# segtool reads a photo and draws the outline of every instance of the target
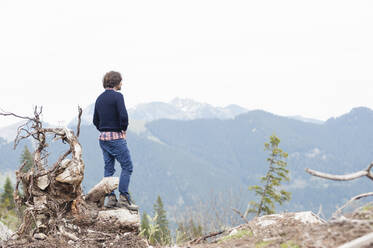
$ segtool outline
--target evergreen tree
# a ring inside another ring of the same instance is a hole
[[[282,151],[279,147],[280,139],[274,135],[271,135],[269,143],[265,143],[265,150],[269,152],[269,156],[267,159],[269,166],[266,176],[261,178],[261,182],[265,185],[262,187],[257,185],[249,187],[249,190],[255,191],[255,194],[261,198],[259,202],[252,201],[250,202],[247,210],[244,215],[246,217],[248,213],[256,213],[256,216],[260,216],[262,213],[267,214],[271,214],[275,213],[275,203],[279,203],[281,206],[285,201],[289,201],[291,197],[291,193],[284,190],[277,189],[280,187],[283,180],[288,181],[290,180],[288,176],[289,171],[286,169],[287,163],[282,159],[286,159],[288,155],[287,153]]]
[[[25,145],[23,152],[21,155],[20,161],[21,165],[23,162],[27,162],[26,163],[22,170],[23,173],[27,172],[33,165],[33,157],[29,150],[27,146]]]
[[[154,203],[154,208],[155,216],[157,216],[156,221],[156,223],[159,228],[158,232],[156,233],[155,237],[159,244],[165,245],[171,243],[171,236],[170,231],[168,226],[168,222],[166,214],[166,211],[164,210],[164,206],[160,196],[158,196],[155,205]]]
[[[1,195],[1,200],[0,198],[1,205],[5,207],[9,210],[14,209],[15,207],[14,199],[13,195],[14,189],[11,182],[9,177],[7,177],[4,186],[4,191]]]
[[[157,240],[157,235],[159,236],[159,226],[157,223],[158,216],[157,214],[152,218],[148,215],[145,213],[143,216],[141,223],[141,230],[139,235],[147,239],[150,245],[158,245],[160,244],[159,237]]]
[[[145,211],[144,211],[141,218],[140,233],[142,233],[143,237],[146,237],[144,238],[149,239],[149,233],[150,235],[149,230],[150,228],[149,217]]]

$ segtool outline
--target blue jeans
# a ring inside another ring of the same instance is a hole
[[[122,169],[119,182],[119,193],[131,199],[129,195],[128,190],[130,179],[133,169],[133,167],[129,151],[127,145],[126,139],[117,139],[113,140],[105,141],[99,140],[100,146],[103,152],[103,156],[105,165],[104,170],[104,177],[110,177],[114,175],[115,171],[114,164],[115,166],[115,159],[119,162]],[[113,190],[109,195],[115,195]]]

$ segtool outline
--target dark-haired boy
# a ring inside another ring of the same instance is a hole
[[[95,103],[93,123],[100,132],[99,143],[102,150],[105,165],[104,170],[104,177],[110,177],[114,175],[115,171],[115,159],[120,163],[122,171],[121,172],[119,184],[119,190],[120,196],[118,201],[114,192],[111,192],[108,196],[108,201],[106,207],[112,208],[117,206],[121,207],[125,207],[130,210],[138,210],[138,206],[134,205],[131,200],[128,190],[130,179],[132,173],[133,167],[126,140],[126,132],[128,125],[128,116],[124,101],[123,95],[117,91],[121,90],[122,82],[122,77],[119,72],[111,71],[106,73],[103,79],[103,86],[105,90],[102,94],[99,95]]]

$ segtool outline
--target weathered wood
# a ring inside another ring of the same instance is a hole
[[[307,168],[306,167],[306,172],[314,176],[321,177],[321,178],[333,180],[338,181],[344,181],[353,180],[368,175],[368,172],[366,171],[361,171],[354,173],[343,175],[336,175],[332,174],[324,173]]]
[[[358,248],[369,245],[373,243],[373,233],[370,233],[354,240],[344,244],[338,247],[339,248]]]
[[[75,241],[80,240],[84,234],[78,230],[86,228],[91,228],[99,230],[107,230],[115,234],[120,234],[124,229],[138,232],[140,224],[140,217],[138,212],[132,212],[124,208],[118,209],[103,210],[89,203],[102,203],[106,195],[119,187],[119,177],[107,177],[90,190],[87,195],[83,197],[81,186],[84,175],[84,162],[82,158],[82,148],[77,137],[80,132],[80,118],[82,113],[79,107],[79,118],[76,136],[72,130],[65,128],[43,128],[40,118],[42,109],[35,108],[34,112],[35,118],[23,117],[10,113],[0,113],[0,115],[17,117],[27,120],[27,123],[19,127],[15,141],[15,147],[21,139],[32,138],[36,141],[37,146],[34,152],[34,166],[26,172],[22,171],[26,162],[16,172],[17,181],[14,195],[17,206],[25,206],[21,225],[17,231],[17,238],[25,238],[46,239],[48,235],[59,235],[64,238]],[[47,150],[47,135],[54,135],[54,141],[59,140],[68,145],[69,149],[62,155],[58,159],[52,166],[48,166],[46,159],[48,155]],[[23,183],[24,195],[19,194],[19,183]],[[71,158],[66,157],[71,154]]]
[[[24,117],[9,113],[4,113],[0,112],[0,115],[7,116],[13,116],[27,120],[27,123],[20,126],[17,131],[17,135],[14,144],[15,148],[21,139],[32,138],[38,143],[34,152],[34,166],[25,173],[20,169],[16,172],[17,180],[15,192],[16,196],[15,199],[18,207],[25,205],[23,221],[16,233],[22,236],[31,233],[29,229],[33,228],[36,232],[41,233],[56,229],[56,225],[59,221],[59,218],[68,211],[67,206],[71,205],[72,201],[78,198],[81,194],[81,184],[84,174],[84,163],[82,159],[82,149],[77,138],[72,130],[65,128],[43,128],[43,124],[41,120],[42,107],[38,108],[34,107],[34,117]],[[47,135],[54,135],[57,140],[61,140],[69,145],[69,150],[59,158],[52,168],[48,166],[46,159],[48,155],[46,148],[48,147],[47,140]],[[20,182],[22,182],[25,194],[23,196],[17,193]],[[66,158],[71,152],[71,160]],[[81,115],[81,110],[79,107],[79,119]]]
[[[37,180],[37,186],[42,190],[44,190],[49,186],[50,182],[47,175],[46,175],[39,177]]]
[[[140,217],[137,211],[136,213],[135,213],[125,208],[119,208],[121,209],[107,210],[99,211],[98,216],[98,222],[100,222],[113,223],[114,225],[118,225],[121,228],[139,228],[140,222]]]
[[[76,241],[80,239],[75,235],[71,233],[66,231],[64,226],[62,225],[60,225],[59,228],[60,233],[67,238],[71,240]]]
[[[334,218],[341,213],[344,208],[345,208],[353,202],[362,198],[369,197],[369,196],[373,196],[373,192],[368,192],[370,193],[366,193],[355,196],[352,198],[341,207],[334,213],[332,217],[334,217]]]
[[[79,137],[80,133],[80,129],[81,121],[82,112],[83,112],[81,107],[79,105],[78,108],[78,119],[77,128],[77,132],[76,136]]]
[[[65,162],[64,160],[62,164],[66,164],[66,168],[61,173],[56,176],[56,181],[57,181],[74,185],[80,185],[83,179],[84,173],[84,163],[82,159],[82,150],[81,146],[78,141],[77,138],[72,131],[66,128],[56,128],[52,129],[45,129],[45,131],[49,131],[55,133],[57,133],[66,139],[70,146],[70,149],[72,153],[72,159]]]
[[[249,222],[240,211],[234,208],[231,209],[236,213],[244,220],[247,225]]]
[[[0,241],[8,240],[13,234],[13,232],[9,229],[1,222],[0,223]]]
[[[80,162],[72,160],[71,161],[69,164],[69,165],[63,172],[56,176],[55,180],[64,183],[66,183],[74,185],[79,185],[80,183],[83,179],[84,171],[83,173],[84,168],[84,164]]]
[[[117,188],[119,184],[119,178],[117,177],[104,177],[99,183],[92,188],[84,198],[86,202],[98,202],[108,194]]]
[[[191,241],[190,240],[190,244],[196,245],[194,244],[199,244],[207,239],[212,237],[217,236],[224,233],[227,230],[223,230],[221,231],[210,233],[206,235],[195,239]]]
[[[325,173],[314,170],[307,168],[304,170],[308,173],[314,176],[315,176],[327,179],[339,181],[344,181],[353,180],[361,177],[366,176],[370,179],[373,180],[373,176],[371,172],[370,171],[373,167],[373,163],[371,163],[365,170],[359,171],[355,173],[348,174],[342,175],[337,175]]]
[[[324,173],[306,168],[305,171],[311,175],[327,179],[339,181],[347,181],[356,179],[361,177],[366,176],[370,179],[373,180],[373,173],[372,175],[371,170],[373,167],[373,163],[372,163],[364,170],[354,173],[342,175],[336,175],[332,174]],[[365,197],[372,196],[373,196],[373,192],[368,192],[370,193],[366,193],[358,195],[352,198],[334,213],[332,217],[334,218],[342,212],[342,210],[352,203],[354,201]]]

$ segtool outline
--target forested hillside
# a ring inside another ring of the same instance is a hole
[[[311,168],[326,172],[342,173],[353,172],[364,168],[373,160],[372,149],[373,130],[369,127],[373,119],[373,111],[366,108],[357,108],[339,118],[331,119],[321,125],[309,123],[275,115],[259,110],[240,115],[233,119],[222,120],[218,119],[174,120],[165,119],[148,122],[142,132],[131,132],[131,126],[128,135],[128,142],[134,163],[134,172],[130,189],[137,203],[147,212],[151,211],[157,195],[161,195],[167,210],[175,207],[179,209],[211,196],[213,192],[225,192],[232,190],[247,202],[254,197],[246,190],[248,186],[256,184],[266,170],[266,161],[267,155],[264,150],[264,144],[270,135],[275,134],[281,139],[281,148],[289,153],[288,166],[291,176],[291,181],[285,188],[293,193],[293,199],[283,208],[290,211],[309,210],[317,212],[321,204],[325,215],[329,215],[336,207],[352,196],[369,190],[371,185],[367,180],[361,179],[351,182],[338,183],[314,178],[304,172],[304,168]],[[103,172],[102,154],[97,141],[98,131],[92,126],[81,126],[80,141],[82,145],[86,171],[84,181],[85,189],[90,188],[101,179]],[[21,148],[14,152],[11,145],[4,142],[0,146],[1,164],[1,171],[17,169]],[[56,155],[68,148],[62,145],[50,146],[50,164],[56,159]],[[118,164],[117,171],[121,170]]]

